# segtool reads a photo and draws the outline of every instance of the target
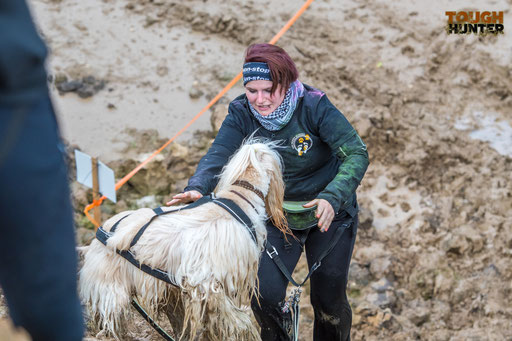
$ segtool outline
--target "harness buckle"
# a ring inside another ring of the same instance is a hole
[[[277,257],[278,253],[274,246],[272,246],[272,250],[273,249],[270,253],[268,249],[266,250],[268,251],[266,251],[270,258],[273,259],[276,255]]]

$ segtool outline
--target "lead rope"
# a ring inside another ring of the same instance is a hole
[[[294,289],[294,290],[290,296],[292,300],[293,315],[292,318],[294,330],[293,331],[293,341],[298,341],[299,330],[300,312],[300,296],[302,292],[301,286]]]
[[[300,298],[302,291],[302,287],[300,286],[293,289],[293,290],[284,304],[282,310],[283,313],[291,312],[292,316],[292,333],[293,341],[298,341],[299,330],[300,312]]]
[[[157,322],[152,319],[147,312],[143,309],[135,298],[133,298],[131,303],[132,305],[137,311],[159,334],[161,336],[167,341],[176,341],[160,327]]]

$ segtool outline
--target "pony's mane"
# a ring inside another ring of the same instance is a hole
[[[282,148],[282,141],[273,141],[267,138],[259,137],[253,137],[254,133],[243,141],[241,146],[236,153],[232,155],[227,164],[223,168],[220,174],[218,175],[219,181],[216,187],[215,192],[225,188],[241,177],[246,170],[245,165],[252,165],[258,173],[262,173],[261,165],[257,158],[257,152],[263,149],[269,149],[266,151],[273,151],[279,164],[281,172],[283,171],[283,163],[282,158],[279,153],[276,152],[277,149]]]

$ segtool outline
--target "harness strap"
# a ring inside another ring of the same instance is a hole
[[[132,305],[137,311],[165,340],[170,341],[176,341],[160,327],[147,313],[139,304],[135,298],[133,298],[131,303]]]
[[[111,235],[113,233],[114,233],[121,221],[123,220],[131,214],[127,214],[127,215],[120,219],[114,224],[110,230]]]
[[[134,254],[129,250],[122,250],[116,249],[116,253],[117,253],[128,261],[133,265],[142,271],[154,277],[174,286],[178,286],[175,281],[172,280],[170,275],[166,272],[162,270],[157,268],[153,268],[145,264],[142,264],[136,259]],[[96,233],[96,238],[105,245],[107,245],[107,241],[111,236],[112,234],[106,231],[101,227],[99,227]]]
[[[243,180],[238,180],[233,183],[233,185],[235,185],[252,191],[256,194],[261,198],[263,202],[265,202],[265,198],[263,194],[259,189],[255,188],[252,184],[247,181]]]
[[[255,229],[251,220],[241,208],[233,201],[229,199],[225,198],[216,198],[212,200],[216,204],[220,206],[230,213],[236,220],[246,227],[252,238],[257,245],[257,238]]]
[[[179,208],[179,209],[167,211],[163,211],[159,206],[158,208],[152,210],[155,212],[155,216],[152,217],[145,225],[141,227],[135,236],[130,244],[130,247],[133,247],[138,241],[146,229],[155,218],[160,216],[163,215],[171,213],[180,211],[186,209],[190,209],[199,206],[212,200],[213,199],[209,196],[204,196],[202,197],[196,201],[184,207]]]
[[[352,223],[345,223],[338,227],[331,239],[331,240],[328,246],[320,255],[316,261],[312,266],[308,274],[304,280],[300,284],[295,281],[279,256],[278,252],[272,244],[267,241],[266,246],[266,251],[269,256],[280,270],[285,277],[296,287],[301,287],[310,277],[317,268],[320,267],[322,261],[332,250],[338,242],[341,236],[345,229],[349,227]]]
[[[238,192],[234,190],[231,190],[229,191],[235,194],[241,198],[249,204],[253,209],[257,211],[257,209],[255,207],[248,199]]]

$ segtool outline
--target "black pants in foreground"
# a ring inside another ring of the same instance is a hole
[[[77,293],[77,261],[70,195],[67,180],[67,168],[65,164],[63,151],[53,110],[48,96],[42,96],[41,100],[16,106],[0,106],[0,285],[6,298],[10,314],[15,325],[24,327],[30,334],[34,341],[77,341],[82,339],[84,328],[80,302]]]
[[[336,216],[327,232],[323,233],[316,226],[306,231],[293,231],[301,243],[290,237],[285,241],[281,232],[271,224],[267,225],[268,236],[267,240],[275,247],[288,270],[292,273],[299,259],[303,249],[302,243],[304,243],[309,268],[313,265],[323,251],[328,247],[332,237],[337,228],[348,221],[352,221],[351,227],[346,228],[336,246],[323,260],[321,265],[312,275],[310,279],[310,296],[315,315],[314,328],[314,341],[343,341],[350,340],[352,313],[346,294],[346,289],[349,266],[356,237],[358,219],[342,213]],[[263,341],[285,341],[290,340],[288,332],[291,321],[291,313],[282,313],[282,304],[285,299],[288,281],[265,251],[260,261],[260,265],[258,274],[260,295],[259,304],[255,298],[252,302],[252,309],[261,328],[261,336]]]

